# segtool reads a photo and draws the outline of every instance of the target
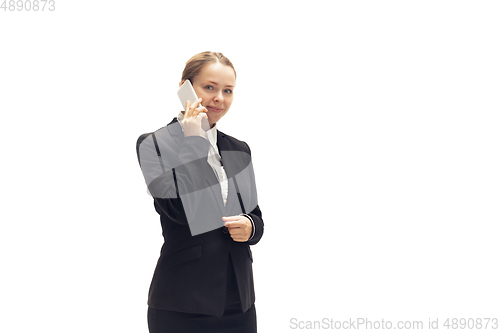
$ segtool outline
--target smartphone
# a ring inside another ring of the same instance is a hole
[[[191,105],[196,102],[198,98],[190,81],[186,80],[181,86],[177,92],[184,109],[185,111],[186,103],[189,99]],[[208,116],[205,115],[204,117],[201,121],[201,126],[204,131],[209,131],[210,127],[208,120]],[[200,103],[200,106],[196,109],[199,110],[204,107]]]
[[[194,89],[191,84],[190,80],[186,80],[181,86],[178,91],[177,93],[185,111],[186,103],[189,99],[191,105],[195,103],[198,99],[198,98]],[[197,108],[199,109],[201,106]]]

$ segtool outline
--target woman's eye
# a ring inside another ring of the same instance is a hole
[[[206,89],[211,89],[209,90],[213,89],[213,87],[209,85],[204,88]]]
[[[232,94],[233,93],[232,90],[228,89],[226,89],[225,92],[229,94]]]

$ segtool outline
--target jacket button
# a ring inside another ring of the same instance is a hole
[[[223,228],[223,233],[227,234],[228,232],[228,228],[226,227]]]

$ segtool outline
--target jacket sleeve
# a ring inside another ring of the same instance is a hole
[[[263,236],[264,228],[264,223],[262,218],[262,214],[258,205],[252,212],[245,214],[248,215],[252,218],[254,230],[253,231],[253,237],[252,237],[246,242],[250,245],[254,245],[258,243],[262,237]]]
[[[206,186],[206,174],[212,171],[207,161],[209,142],[201,137],[188,137],[183,140],[179,150],[171,149],[172,144],[165,141],[160,134],[155,136],[153,132],[139,136],[137,143],[137,153],[140,165],[149,191],[153,198],[156,211],[161,215],[165,215],[173,221],[180,224],[188,224],[184,207],[190,207],[190,210],[196,209],[201,198],[196,191]],[[188,202],[181,201],[180,194],[192,193],[187,197]]]
[[[257,197],[257,192],[253,165],[250,161],[249,168],[250,175],[251,199],[251,207],[256,207],[253,210],[246,214],[252,218],[253,226],[254,230],[252,232],[253,236],[246,242],[250,245],[254,245],[258,243],[262,237],[264,232],[264,222],[262,218],[262,213],[259,207]],[[249,146],[245,143],[247,147],[249,156],[251,156],[251,151]]]

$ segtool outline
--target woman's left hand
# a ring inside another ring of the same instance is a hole
[[[250,237],[252,232],[252,223],[246,216],[239,216],[221,217],[225,222],[224,226],[227,227],[230,234],[233,240],[239,242],[243,242],[247,241]]]

